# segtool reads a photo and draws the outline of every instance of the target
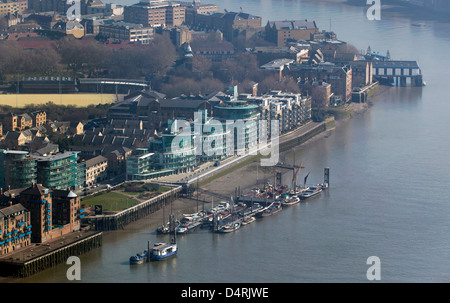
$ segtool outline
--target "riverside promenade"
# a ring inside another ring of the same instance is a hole
[[[192,172],[167,176],[151,180],[155,182],[163,184],[169,184],[188,185],[205,180],[219,173],[223,173],[227,169],[229,169],[236,165],[253,157],[258,156],[258,152],[266,147],[266,145],[254,151],[246,153],[245,155],[239,156],[235,155],[227,158],[221,161],[219,166],[214,166],[215,161],[202,164],[199,168]],[[279,137],[279,152],[285,151],[295,146],[303,143],[315,136],[327,130],[333,129],[335,125],[334,118],[330,118],[321,122],[310,122],[290,132],[284,134]]]

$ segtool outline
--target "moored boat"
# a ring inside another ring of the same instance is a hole
[[[258,213],[256,216],[259,218],[261,218],[269,216],[274,214],[277,213],[282,210],[280,202],[275,202],[273,203],[263,211]]]
[[[247,225],[257,220],[256,219],[254,216],[250,215],[251,216],[244,217],[242,221],[242,225]]]
[[[161,261],[176,255],[178,253],[178,249],[177,245],[175,241],[174,241],[170,243],[155,243],[153,248],[151,249],[150,254],[150,260],[153,261]]]
[[[284,200],[283,199],[282,206],[289,206],[294,205],[300,202],[300,198],[296,195],[292,195],[294,196],[289,196],[285,199]]]
[[[219,227],[217,230],[217,232],[222,233],[226,233],[233,232],[240,228],[241,226],[241,219],[240,219],[233,221],[224,225]]]
[[[309,187],[308,189],[304,191],[298,196],[301,200],[305,200],[309,198],[313,197],[321,193],[322,191],[322,187],[320,186],[312,186],[314,187]]]
[[[203,221],[199,220],[200,221],[195,221],[182,224],[176,227],[176,233],[181,234],[186,234],[194,231],[198,228],[203,224]]]
[[[141,264],[147,261],[148,256],[148,252],[146,249],[145,251],[141,253],[137,253],[136,255],[132,256],[131,256],[129,260],[131,265],[140,264]]]

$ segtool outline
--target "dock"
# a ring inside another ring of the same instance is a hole
[[[31,245],[0,257],[0,276],[20,278],[28,277],[46,269],[53,267],[59,264],[66,263],[69,256],[78,256],[90,251],[101,246],[103,233],[94,231],[81,231],[72,233],[60,238],[44,243],[34,243]]]

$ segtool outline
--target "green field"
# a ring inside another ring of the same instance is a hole
[[[126,209],[135,205],[139,203],[139,201],[128,196],[115,192],[108,192],[106,193],[102,193],[84,198],[81,199],[81,204],[92,207],[92,208],[96,205],[102,205],[104,211],[120,211]]]

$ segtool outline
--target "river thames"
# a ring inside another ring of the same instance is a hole
[[[409,17],[403,14],[381,14],[381,21],[369,21],[366,15],[367,8],[326,1],[227,0],[223,1],[201,1],[214,3],[230,11],[242,11],[263,17],[263,26],[269,20],[302,19],[315,20],[319,29],[333,30],[339,38],[365,51],[370,44],[372,50],[385,54],[389,50],[392,57],[401,60],[418,60],[427,86],[420,88],[387,88],[372,99],[373,105],[366,111],[344,122],[327,136],[305,146],[296,147],[295,159],[307,167],[301,177],[310,172],[308,182],[323,182],[323,167],[331,167],[330,188],[314,200],[291,207],[277,214],[246,226],[231,234],[214,234],[204,230],[178,237],[180,251],[177,257],[165,262],[146,264],[131,268],[127,260],[131,255],[146,248],[147,241],[162,241],[167,239],[155,234],[154,228],[144,224],[104,235],[103,246],[81,257],[81,283],[100,282],[136,283],[143,282],[175,282],[179,283],[216,282],[278,282],[282,283],[313,282],[369,282],[366,275],[370,265],[366,264],[368,257],[375,256],[380,260],[381,282],[450,282],[450,205],[449,169],[450,131],[448,84],[450,61],[450,22]],[[67,265],[63,264],[21,281],[26,282],[69,282],[66,277]],[[293,151],[286,155],[287,161],[293,161]],[[115,1],[116,3],[131,4],[137,1]],[[424,26],[413,26],[417,22],[422,22]]]

